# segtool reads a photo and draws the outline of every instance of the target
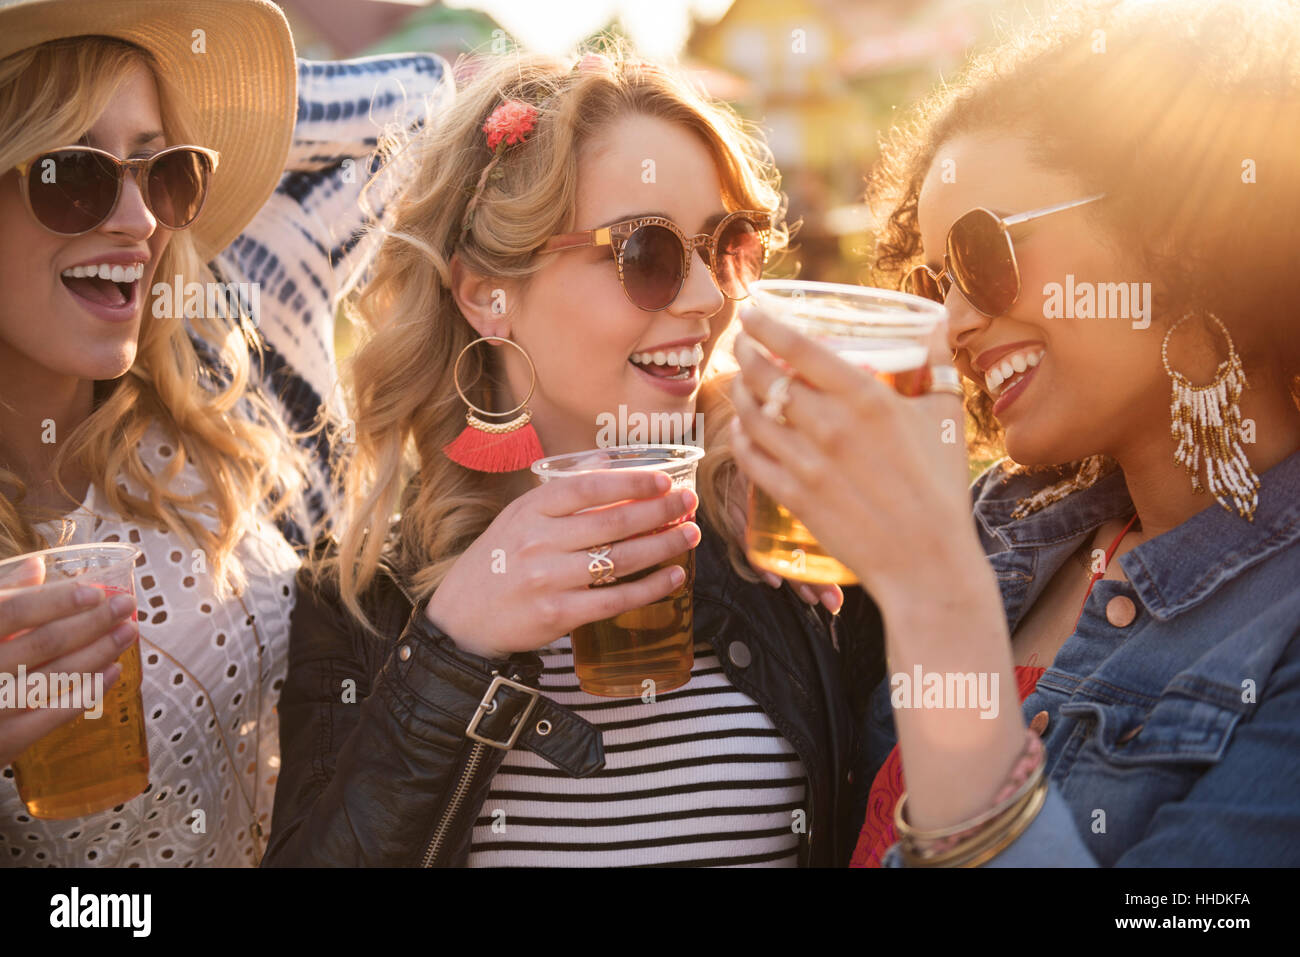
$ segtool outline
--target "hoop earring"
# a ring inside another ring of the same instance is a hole
[[[1172,383],[1171,436],[1179,442],[1173,458],[1191,475],[1193,491],[1201,492],[1200,467],[1204,458],[1207,487],[1221,507],[1251,521],[1258,503],[1259,482],[1242,447],[1242,422],[1238,401],[1247,381],[1239,358],[1226,328],[1214,314],[1205,314],[1219,329],[1227,343],[1228,357],[1219,365],[1213,381],[1203,386],[1195,386],[1185,377],[1170,367],[1167,354],[1169,340],[1175,330],[1194,314],[1188,313],[1170,328],[1162,344],[1162,364]]]
[[[526,406],[536,386],[535,366],[523,347],[505,337],[487,336],[474,340],[461,350],[453,367],[453,381],[458,394],[468,407],[466,427],[455,440],[444,447],[443,451],[451,460],[464,467],[475,471],[499,473],[515,471],[527,468],[544,454],[537,434],[530,422],[532,413]],[[494,413],[477,407],[467,397],[459,381],[459,367],[466,353],[474,346],[483,342],[506,343],[519,350],[529,364],[531,380],[527,396],[519,405],[507,411]],[[513,416],[507,421],[498,423],[488,422],[486,418],[499,418]]]

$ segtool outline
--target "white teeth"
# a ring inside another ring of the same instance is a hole
[[[692,347],[685,347],[679,350],[675,350],[635,353],[630,357],[633,362],[644,365],[656,364],[661,366],[692,367],[702,363],[704,356],[702,345],[697,344]]]
[[[104,264],[85,265],[73,267],[64,270],[61,275],[72,278],[96,278],[106,279],[113,282],[134,282],[142,278],[144,270],[144,263],[138,263],[127,266]]]
[[[991,395],[996,396],[1018,381],[1023,373],[1039,364],[1046,352],[1042,350],[1021,352],[1006,358],[992,368],[986,373],[985,382],[987,390]]]

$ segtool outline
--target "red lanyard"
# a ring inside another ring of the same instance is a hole
[[[1080,608],[1079,616],[1076,620],[1076,628],[1087,601],[1096,582],[1104,577],[1105,571],[1120,543],[1133,525],[1137,517],[1136,512],[1122,530],[1111,543],[1105,555],[1103,570],[1093,573]]]

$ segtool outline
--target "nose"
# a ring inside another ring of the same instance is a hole
[[[945,301],[949,316],[948,327],[948,344],[953,351],[965,348],[970,341],[987,327],[990,319],[974,309],[954,283],[950,286]]]
[[[692,251],[689,270],[678,296],[668,308],[672,314],[685,316],[694,315],[711,316],[721,310],[726,300],[719,288],[705,260],[706,252],[703,246],[699,245]]]
[[[124,236],[137,241],[148,239],[155,231],[158,224],[156,219],[145,203],[136,175],[126,175],[117,203],[109,217],[99,228],[103,232]]]

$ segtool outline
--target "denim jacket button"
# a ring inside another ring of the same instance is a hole
[[[1118,628],[1126,627],[1132,623],[1136,617],[1136,607],[1132,599],[1123,595],[1117,595],[1108,602],[1106,608],[1106,617],[1109,623]]]
[[[1044,734],[1049,722],[1049,713],[1044,710],[1037,713],[1031,721],[1029,726],[1031,730],[1038,734],[1040,737]]]
[[[750,650],[747,645],[739,641],[735,641],[730,644],[728,648],[728,655],[730,660],[736,667],[743,668],[748,667],[752,660],[752,655]]]

